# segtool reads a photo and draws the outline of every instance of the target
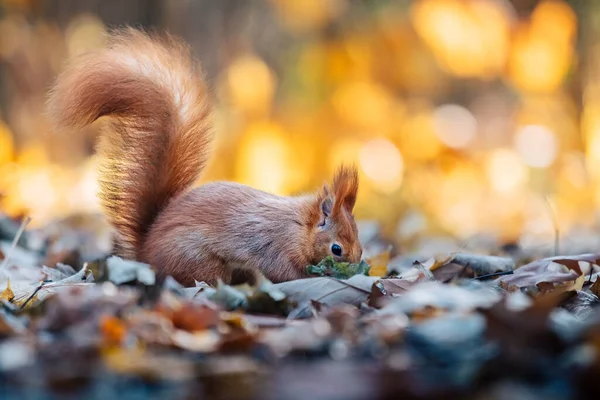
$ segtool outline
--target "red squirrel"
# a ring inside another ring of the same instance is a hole
[[[203,73],[186,43],[170,34],[160,35],[132,28],[124,28],[110,33],[107,47],[72,58],[58,77],[48,96],[48,115],[55,129],[80,129],[103,116],[109,118],[100,137],[98,150],[102,157],[99,182],[101,207],[116,232],[115,253],[124,258],[145,262],[155,267],[159,280],[169,275],[184,285],[193,285],[195,280],[214,284],[219,280],[231,282],[232,270],[261,271],[272,283],[307,277],[305,268],[329,255],[340,261],[359,262],[363,255],[353,214],[358,188],[357,167],[339,167],[332,181],[314,194],[291,197],[281,197],[233,182],[213,182],[191,189],[206,165],[213,135],[211,102]]]

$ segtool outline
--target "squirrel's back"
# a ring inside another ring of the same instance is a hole
[[[203,75],[185,43],[170,36],[158,36],[127,28],[111,33],[107,48],[72,58],[58,78],[48,100],[49,115],[57,130],[68,128],[80,128],[104,116],[110,117],[99,144],[102,160],[100,172],[100,197],[102,207],[118,234],[118,253],[125,258],[137,258],[149,228],[170,200],[190,187],[198,177],[207,162],[212,135],[211,108]]]

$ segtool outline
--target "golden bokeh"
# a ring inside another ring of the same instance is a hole
[[[8,126],[0,120],[0,165],[12,162],[14,157],[14,144],[13,135]]]
[[[69,55],[73,56],[102,47],[105,42],[105,38],[106,30],[102,20],[95,16],[90,14],[82,14],[73,20],[69,25],[65,33],[65,38]]]
[[[510,17],[502,3],[498,1],[427,0],[415,2],[412,13],[415,29],[432,50],[440,65],[455,75],[462,77],[470,77],[491,78],[499,74],[503,70],[509,45],[510,23]]]
[[[240,151],[235,159],[237,176],[242,183],[277,194],[287,194],[288,171],[292,169],[291,161],[292,151],[286,139],[285,133],[280,125],[270,122],[259,122],[249,126],[240,142]]]
[[[375,139],[364,144],[360,151],[359,157],[360,161],[360,165],[366,176],[380,191],[387,192],[392,192],[396,190],[400,187],[402,181],[404,169],[404,163],[401,154],[393,143],[385,139]]]
[[[247,3],[248,11],[237,20],[208,33],[165,19],[165,27],[189,34],[187,38],[198,53],[214,57],[206,62],[217,102],[217,139],[210,165],[201,181],[231,180],[283,195],[315,190],[342,164],[357,164],[361,182],[356,210],[357,218],[373,218],[391,232],[402,232],[403,240],[412,235],[405,222],[411,218],[418,221],[419,229],[463,237],[486,232],[510,241],[531,233],[552,238],[553,228],[544,198],[551,201],[562,229],[593,225],[595,210],[600,204],[600,35],[584,15],[598,8],[591,3],[574,6],[560,0],[543,0],[530,7],[503,0],[413,0],[405,2],[352,2],[344,0],[271,0]],[[96,174],[97,160],[91,149],[98,130],[93,126],[76,137],[49,136],[49,126],[43,115],[46,91],[67,56],[102,46],[109,23],[94,12],[76,13],[60,24],[50,20],[29,18],[26,5],[0,15],[0,61],[5,68],[0,113],[0,200],[2,209],[12,214],[29,213],[37,224],[74,211],[98,211]],[[588,33],[584,42],[578,32]]]
[[[233,107],[245,112],[252,114],[264,114],[270,109],[275,89],[275,78],[272,72],[269,68],[258,56],[246,55],[235,60],[229,67],[226,73],[226,85],[228,98],[231,102]]]
[[[527,168],[524,164],[519,154],[512,150],[503,148],[493,150],[486,160],[486,173],[492,189],[499,193],[513,193],[523,188],[527,182],[529,172]]]
[[[547,0],[541,2],[532,13],[530,21],[521,23],[515,34],[509,64],[510,77],[514,84],[523,90],[535,92],[548,93],[558,89],[574,60],[573,47],[577,20],[572,10],[566,3],[552,0]]]
[[[346,0],[270,0],[275,6],[277,11],[289,29],[300,32],[306,32],[320,28],[343,10]]]
[[[368,130],[380,130],[389,125],[389,121],[392,104],[391,98],[384,88],[372,82],[351,81],[341,87],[333,96],[332,102],[336,111],[343,120],[359,129]]]

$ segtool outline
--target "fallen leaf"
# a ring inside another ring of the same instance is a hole
[[[283,356],[295,350],[312,351],[318,351],[323,348],[325,342],[332,332],[331,324],[325,319],[319,318],[317,319],[312,319],[296,325],[287,326],[281,329],[268,330],[263,332],[257,339],[260,343],[263,343],[272,349],[278,356]]]
[[[590,317],[594,312],[596,307],[600,304],[600,301],[597,295],[591,294],[584,291],[576,291],[572,297],[564,301],[560,306],[562,308],[568,311],[572,314],[583,319]]]
[[[240,310],[255,313],[279,315],[287,315],[293,307],[289,303],[284,293],[278,289],[275,285],[261,275],[256,286],[245,283],[233,286],[226,284],[219,280],[216,289],[208,286],[201,285],[194,288],[188,288],[179,290],[185,297],[190,298],[196,303],[200,303],[204,301],[209,301],[217,304],[227,311]]]
[[[158,312],[138,311],[127,316],[127,325],[134,336],[139,340],[148,344],[157,344],[165,346],[172,345],[172,335],[175,330],[171,321],[166,316],[162,315]]]
[[[450,313],[439,317],[425,320],[417,324],[407,331],[405,336],[406,344],[410,349],[416,363],[420,365],[426,360],[440,370],[440,373],[430,376],[425,375],[424,379],[431,385],[438,384],[452,384],[458,386],[465,386],[471,383],[477,378],[481,366],[496,355],[496,347],[492,344],[487,342],[485,337],[486,321],[482,315],[474,313],[469,314]],[[462,368],[454,368],[459,364]]]
[[[45,275],[46,279],[45,280],[53,281],[57,281],[65,279],[77,273],[77,272],[74,268],[67,264],[60,263],[56,263],[54,267],[52,268],[46,266],[42,266],[42,271]],[[87,266],[85,266],[87,270]]]
[[[6,267],[12,266],[16,266],[22,268],[35,268],[39,271],[39,265],[41,264],[40,257],[37,253],[18,246],[13,248],[11,242],[0,241],[0,249],[9,259]],[[5,262],[6,258],[5,259],[1,262]],[[1,270],[5,272],[5,269]]]
[[[141,262],[126,260],[116,256],[111,256],[106,260],[106,264],[108,271],[108,276],[110,281],[117,285],[125,283],[137,281],[146,285],[155,285],[155,275],[149,265]]]
[[[211,330],[199,331],[191,333],[183,330],[177,330],[173,332],[171,337],[174,344],[183,349],[195,352],[200,352],[207,353],[215,351],[217,349],[221,339],[220,335],[216,332]]]
[[[419,264],[420,264],[428,270],[432,272],[441,267],[447,264],[451,261],[455,254],[449,254],[451,255],[443,254],[437,254],[437,255]]]
[[[69,275],[58,281],[62,284],[75,283],[80,283],[84,282],[89,283],[94,282],[94,277],[92,273],[88,268],[87,265],[84,265],[81,270],[77,271],[75,274]]]
[[[589,289],[593,294],[599,297],[600,297],[600,279],[596,279],[595,281]]]
[[[542,293],[553,290],[567,291],[572,290],[581,290],[585,279],[585,271],[591,270],[592,265],[598,265],[599,256],[590,254],[584,254],[575,256],[559,256],[541,259],[530,263],[515,270],[513,274],[501,277],[497,281],[500,285],[508,290],[514,290],[528,288],[534,288]]]
[[[7,284],[6,288],[0,295],[0,299],[10,302],[14,299],[15,295],[10,286],[10,278],[7,282]]]
[[[120,319],[113,316],[103,316],[100,320],[100,329],[103,337],[107,343],[113,345],[117,345],[122,343],[127,333],[127,328]]]
[[[116,349],[105,350],[102,354],[104,362],[109,369],[115,372],[125,375],[140,377],[147,380],[155,381],[163,379],[178,381],[189,379],[194,376],[194,372],[193,367],[189,360],[183,358],[170,355],[155,355],[138,348],[127,349],[115,348]]]
[[[371,293],[372,285],[380,278],[361,275],[356,275],[346,280],[340,280],[328,277],[310,278],[303,279],[275,284],[274,286],[286,294],[289,300],[293,302],[300,303],[307,302],[313,300],[328,306],[347,303],[357,306],[363,302],[367,301]]]
[[[395,297],[404,293],[417,283],[426,280],[425,276],[421,273],[410,278],[397,278],[381,279],[373,284],[372,291],[369,301],[369,305],[373,307],[380,307],[384,305],[382,301],[385,298],[390,298]]]
[[[421,312],[425,309],[431,308],[453,312],[469,312],[479,308],[483,309],[488,308],[500,301],[502,297],[498,290],[484,283],[476,281],[469,281],[462,285],[455,285],[445,284],[434,281],[424,281],[414,285],[411,289],[401,296],[394,298],[383,307],[374,313],[381,315],[396,314],[403,314],[407,315],[417,312]]]
[[[2,312],[0,315],[0,339],[4,339],[8,337],[12,336],[18,333],[20,334],[24,333],[26,329],[23,323],[23,321],[18,319],[14,316],[7,313]]]
[[[257,290],[248,296],[247,297],[247,302],[246,311],[250,313],[255,313],[286,316],[293,307],[290,304],[284,293],[277,289],[269,289],[267,290]]]
[[[26,303],[27,308],[33,307],[50,296],[58,292],[74,287],[90,287],[94,280],[94,276],[88,268],[87,263],[78,272],[70,276],[65,277],[59,281],[53,282],[42,281],[32,285],[30,284],[25,286],[21,285],[19,288],[15,288],[15,296],[13,303],[20,305]],[[63,276],[62,272],[61,274],[56,276]]]
[[[432,263],[430,268],[437,280],[449,281],[455,278],[463,276],[468,277],[479,277],[499,273],[509,272],[515,269],[515,263],[511,258],[495,256],[458,253],[444,258],[438,256]]]
[[[370,267],[368,272],[369,276],[377,276],[382,277],[387,275],[388,267],[390,260],[391,246],[387,250],[372,257],[366,260],[366,262]]]
[[[248,289],[242,291],[240,286],[235,287],[225,284],[220,280],[217,283],[217,289],[209,294],[209,299],[221,306],[226,310],[230,310],[243,309],[247,307],[248,303],[245,292],[249,292],[249,286],[245,285]]]
[[[218,312],[215,310],[204,306],[187,303],[181,307],[174,311],[171,317],[172,322],[175,328],[191,332],[196,332],[205,330],[214,327],[218,324],[219,320]]]
[[[457,253],[450,262],[458,264],[472,270],[475,274],[477,276],[510,271],[514,270],[515,264],[511,258],[495,256],[479,255]]]
[[[279,328],[300,323],[302,322],[288,319],[283,317],[267,315],[259,315],[247,314],[242,317],[249,324],[251,324],[259,328]]]
[[[504,302],[499,302],[489,308],[480,310],[487,320],[486,336],[499,345],[501,350],[497,358],[496,363],[502,366],[502,371],[516,371],[517,376],[539,376],[541,365],[548,365],[554,368],[560,363],[565,345],[554,330],[549,329],[549,317],[553,309],[565,299],[570,294],[551,292],[546,295],[534,298],[531,306],[519,311],[510,311]]]

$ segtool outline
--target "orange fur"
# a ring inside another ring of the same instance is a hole
[[[103,116],[111,117],[108,128],[101,137],[99,149],[104,159],[101,171],[101,198],[104,211],[117,232],[117,253],[123,257],[147,262],[156,267],[161,277],[168,275],[189,286],[195,280],[215,283],[219,278],[229,282],[233,268],[242,268],[253,271],[260,270],[272,281],[277,282],[304,277],[306,266],[332,253],[331,244],[338,243],[344,251],[338,260],[359,261],[362,253],[352,212],[358,188],[356,167],[343,167],[338,170],[331,186],[324,186],[318,194],[293,197],[280,197],[242,185],[228,182],[211,183],[188,191],[206,164],[211,140],[211,114],[205,82],[186,45],[171,36],[160,37],[129,28],[113,33],[107,48],[71,60],[51,91],[48,103],[49,114],[57,128],[80,128]]]

